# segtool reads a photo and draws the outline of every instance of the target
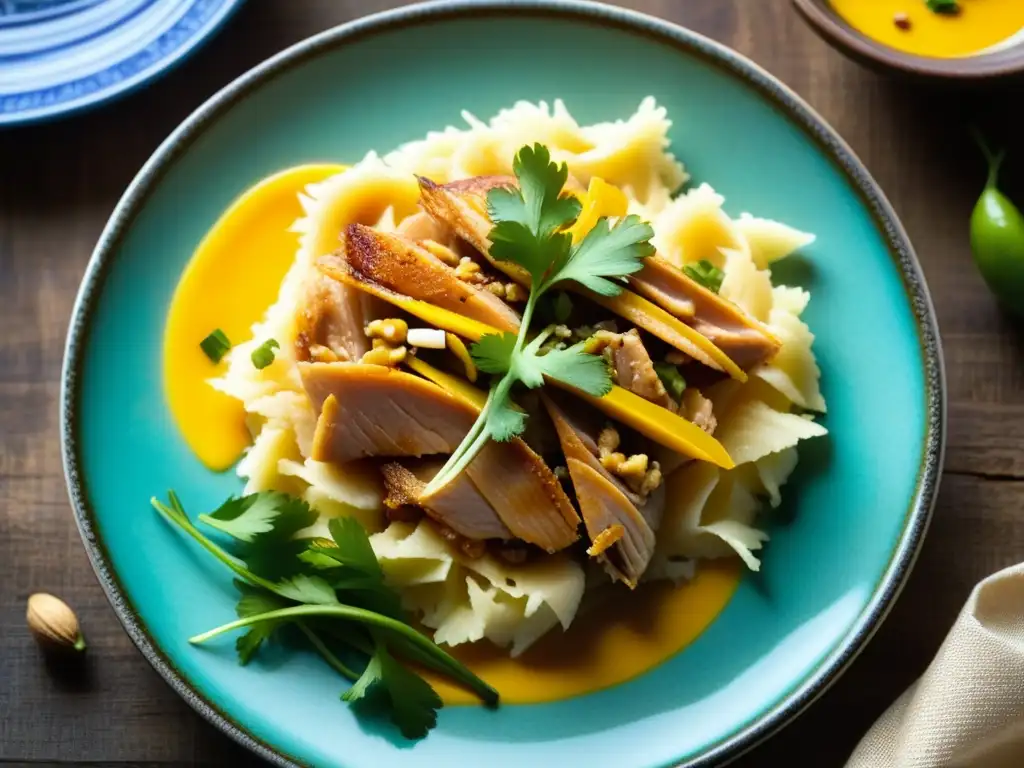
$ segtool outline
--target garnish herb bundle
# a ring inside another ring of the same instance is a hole
[[[354,683],[341,697],[353,705],[372,697],[385,700],[392,720],[406,738],[423,738],[434,725],[442,700],[426,680],[398,660],[403,660],[440,672],[473,691],[488,705],[497,705],[497,691],[407,623],[398,595],[387,585],[364,528],[353,518],[335,518],[328,525],[331,539],[294,538],[298,532],[315,522],[319,514],[303,501],[283,493],[267,491],[229,500],[212,513],[199,516],[199,521],[230,537],[233,551],[229,554],[205,535],[190,520],[173,490],[166,504],[154,498],[151,503],[166,520],[181,529],[236,575],[235,585],[238,590],[237,620],[190,638],[196,645],[233,630],[245,629],[235,642],[240,664],[247,664],[265,642],[289,629],[297,630],[336,671]],[[360,672],[351,667],[352,659],[366,659]]]
[[[596,397],[610,392],[612,383],[606,362],[599,356],[584,352],[582,342],[565,349],[540,349],[552,331],[546,329],[529,341],[530,324],[539,301],[550,289],[571,280],[603,296],[619,295],[624,277],[642,268],[642,260],[653,253],[652,228],[636,216],[626,216],[613,226],[603,216],[581,242],[574,244],[566,231],[580,215],[581,204],[575,197],[562,193],[568,174],[568,166],[552,163],[547,147],[539,144],[522,147],[515,157],[513,168],[519,188],[495,188],[487,194],[488,209],[492,222],[490,255],[497,260],[515,263],[530,275],[529,293],[518,334],[486,334],[470,350],[478,369],[495,376],[482,412],[466,437],[424,491],[427,496],[457,476],[491,440],[507,441],[524,432],[527,415],[510,400],[513,386],[520,383],[531,389],[542,385],[545,377],[557,379]]]

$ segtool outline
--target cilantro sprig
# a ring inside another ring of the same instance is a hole
[[[152,498],[152,506],[169,522],[181,529],[235,574],[239,598],[236,608],[238,619],[190,638],[192,644],[201,644],[226,633],[245,629],[235,642],[239,664],[247,664],[266,643],[279,637],[289,628],[298,630],[331,667],[354,684],[341,697],[352,704],[372,695],[386,700],[393,722],[407,738],[423,738],[434,725],[442,701],[427,681],[401,663],[399,658],[440,672],[470,689],[489,705],[497,705],[499,695],[493,688],[407,623],[398,595],[388,586],[364,528],[353,518],[333,518],[328,526],[331,539],[296,538],[318,515],[303,501],[283,493],[268,491],[230,499],[212,513],[198,516],[199,521],[230,537],[233,553],[225,551],[196,527],[172,491],[167,504]],[[363,670],[356,672],[347,659],[367,658]],[[261,564],[275,562],[273,569],[260,569]]]
[[[541,349],[551,331],[543,331],[530,340],[531,322],[539,301],[551,289],[572,281],[602,296],[616,296],[622,291],[624,278],[642,268],[642,260],[655,251],[649,241],[653,234],[651,226],[632,214],[613,224],[603,216],[583,239],[575,244],[567,230],[581,213],[581,203],[563,190],[568,177],[568,165],[552,163],[548,149],[539,143],[519,149],[512,167],[519,186],[490,189],[486,200],[492,222],[490,255],[493,259],[515,263],[530,276],[529,293],[518,334],[487,334],[469,350],[478,368],[495,376],[483,409],[467,436],[423,492],[428,496],[458,475],[490,440],[506,441],[524,432],[527,416],[511,401],[512,388],[519,383],[531,389],[541,386],[546,378],[559,380],[594,396],[603,396],[611,390],[611,377],[603,358],[585,352],[581,343],[564,349]]]

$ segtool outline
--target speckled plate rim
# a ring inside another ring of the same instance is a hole
[[[879,231],[884,235],[914,315],[924,366],[926,421],[922,455],[913,495],[905,515],[903,529],[869,601],[841,642],[774,706],[682,766],[703,767],[728,763],[790,723],[822,694],[854,660],[887,615],[913,567],[929,523],[937,494],[944,456],[946,421],[945,373],[937,323],[926,283],[907,235],[887,199],[851,149],[806,102],[769,73],[735,51],[694,32],[645,14],[583,0],[436,0],[366,17],[334,28],[292,46],[237,78],[202,105],[163,142],[131,183],[112,214],[91,257],[72,312],[62,373],[60,426],[62,457],[72,507],[92,566],[117,615],[134,643],[163,678],[203,717],[244,746],[276,765],[301,765],[297,759],[258,739],[197,692],[156,644],[125,595],[97,529],[79,459],[78,428],[75,405],[79,394],[79,373],[89,333],[91,315],[113,257],[137,213],[170,164],[187,150],[208,124],[256,88],[286,70],[332,48],[388,29],[467,15],[543,14],[607,25],[643,35],[710,62],[752,86],[800,127],[845,175],[869,210]]]
[[[233,16],[245,0],[221,0],[214,13],[203,26],[195,30],[190,36],[167,55],[152,63],[143,63],[130,75],[82,96],[74,96],[59,99],[51,103],[6,112],[0,109],[0,130],[56,120],[93,109],[112,101],[122,98],[170,72],[203,47]],[[84,79],[92,82],[101,82],[103,77],[143,54],[144,50],[130,50],[128,58],[119,60]],[[10,94],[0,94],[0,100],[33,97],[42,100],[46,93],[58,93],[71,84],[82,81],[74,80],[69,83],[51,86],[39,91]],[[191,4],[190,9],[197,4],[197,0],[188,0]],[[173,29],[164,32],[163,36],[169,35]]]

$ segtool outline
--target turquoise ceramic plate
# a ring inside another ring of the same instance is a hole
[[[567,765],[584,753],[590,766],[710,765],[734,756],[792,719],[832,682],[874,632],[905,580],[927,525],[942,459],[944,399],[937,331],[925,285],[905,234],[883,196],[847,146],[792,92],[744,58],[702,37],[656,20],[604,6],[558,2],[449,2],[408,8],[329,31],[281,54],[234,82],[191,116],[151,158],[120,202],[93,256],[74,312],[66,358],[63,397],[64,459],[77,518],[96,571],[126,629],[152,664],[206,718],[271,761],[335,766],[416,765]],[[832,438],[804,450],[799,474],[787,489],[792,522],[774,529],[759,578],[747,578],[718,620],[685,652],[632,682],[583,697],[544,705],[446,708],[430,738],[415,744],[397,742],[356,719],[338,700],[339,681],[315,657],[295,654],[239,668],[230,650],[192,649],[185,639],[232,616],[233,600],[225,574],[166,527],[148,507],[149,496],[175,486],[191,509],[210,507],[240,486],[234,476],[211,474],[190,454],[170,419],[161,392],[160,349],[165,312],[178,276],[201,237],[232,199],[266,174],[300,163],[354,160],[457,121],[461,107],[484,116],[513,101],[563,98],[582,122],[626,116],[649,93],[674,117],[672,144],[697,179],[713,181],[734,214],[745,209],[818,233],[800,277],[814,292],[807,319],[816,335]]]

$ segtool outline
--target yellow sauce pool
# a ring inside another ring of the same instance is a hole
[[[832,8],[854,28],[882,44],[907,53],[936,58],[954,58],[974,55],[1005,41],[1024,30],[1024,0],[959,0],[960,12],[955,14],[937,13],[929,9],[924,0],[831,0]],[[909,28],[902,29],[894,22],[898,13],[907,16]]]
[[[281,280],[294,258],[298,238],[287,229],[302,214],[296,195],[307,185],[340,171],[339,166],[305,166],[285,171],[260,183],[232,205],[203,241],[178,283],[168,315],[163,350],[165,385],[171,413],[193,451],[209,468],[224,469],[232,465],[250,441],[240,404],[213,389],[208,382],[224,364],[214,365],[199,348],[199,342],[215,328],[221,328],[235,344],[249,339],[251,326],[276,299]],[[526,703],[556,700],[599,690],[628,680],[660,664],[688,645],[708,626],[731,599],[742,573],[737,561],[704,563],[693,580],[677,588],[667,582],[643,585],[633,593],[620,589],[596,610],[578,616],[568,632],[553,631],[516,660],[487,642],[456,648],[452,653],[497,689],[505,703]],[[437,678],[431,681],[448,704],[478,703],[477,698]],[[377,207],[355,218],[374,221],[381,211]],[[384,189],[380,203],[386,205]]]
[[[297,195],[307,184],[317,182],[342,170],[340,165],[310,165],[293,168],[269,177],[245,193],[223,214],[198,247],[176,287],[166,320],[163,355],[164,387],[170,411],[188,445],[202,462],[214,470],[225,470],[237,460],[250,441],[241,404],[211,387],[207,381],[223,372],[226,363],[213,364],[198,345],[209,334],[220,327],[234,345],[250,339],[252,326],[277,297],[281,282],[296,253],[299,238],[288,229],[303,214]]]
[[[666,582],[641,585],[634,593],[617,589],[615,596],[595,610],[578,616],[566,633],[554,629],[516,660],[487,642],[451,649],[452,654],[499,691],[503,703],[514,704],[547,702],[593,692],[630,680],[669,659],[696,639],[707,628],[731,599],[740,580],[740,564],[732,560],[702,563],[694,579],[678,587]],[[478,703],[474,696],[438,678],[429,675],[434,686],[447,704]]]

